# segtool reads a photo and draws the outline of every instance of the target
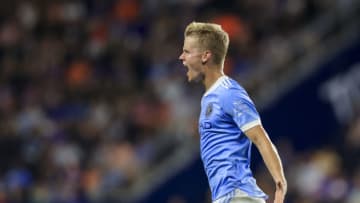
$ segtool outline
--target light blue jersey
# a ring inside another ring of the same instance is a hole
[[[201,102],[201,111],[199,121],[199,131],[201,138],[201,156],[209,182],[212,194],[212,199],[215,200],[228,193],[236,189],[246,192],[249,196],[256,197],[267,198],[267,196],[257,185],[250,168],[251,150],[251,142],[244,133],[247,130],[262,123],[253,103],[244,89],[235,81],[226,76],[221,76],[204,95]]]

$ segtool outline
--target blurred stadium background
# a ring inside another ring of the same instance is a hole
[[[185,69],[177,59],[182,49],[184,27],[192,21],[208,21],[220,23],[229,33],[231,41],[225,71],[246,87],[257,105],[262,116],[263,123],[279,150],[282,157],[289,184],[287,203],[360,203],[360,2],[356,0],[238,0],[66,0],[1,0],[0,12],[0,203],[110,203],[114,202],[135,203],[210,203],[208,186],[199,156],[197,120],[203,90],[201,85],[186,83]],[[260,185],[272,198],[274,188],[273,183],[255,149],[252,167]]]

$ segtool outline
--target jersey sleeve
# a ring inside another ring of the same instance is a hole
[[[223,108],[226,114],[230,115],[239,128],[244,132],[249,129],[255,126],[260,125],[261,125],[261,122],[259,114],[256,109],[254,104],[249,97],[245,91],[243,91],[236,89],[232,89],[227,92],[222,100],[222,102]]]

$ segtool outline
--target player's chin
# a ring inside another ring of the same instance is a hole
[[[188,77],[188,81],[191,82],[202,82],[203,78],[203,75],[201,74],[197,74],[195,75],[189,75]]]
[[[188,82],[193,82],[196,80],[194,80],[196,77],[192,71],[190,69],[187,74]]]
[[[187,78],[188,78],[188,82],[193,82],[193,78],[192,77],[188,75]]]
[[[188,70],[187,75],[188,82],[192,82],[193,80],[193,75],[191,71],[192,70]]]

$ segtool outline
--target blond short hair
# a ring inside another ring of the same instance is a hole
[[[229,38],[228,33],[224,31],[220,25],[211,23],[191,22],[186,28],[184,34],[185,37],[191,36],[197,38],[201,49],[205,50],[209,50],[213,55],[213,62],[218,65],[223,65],[224,63],[225,57],[227,53],[229,42]]]

